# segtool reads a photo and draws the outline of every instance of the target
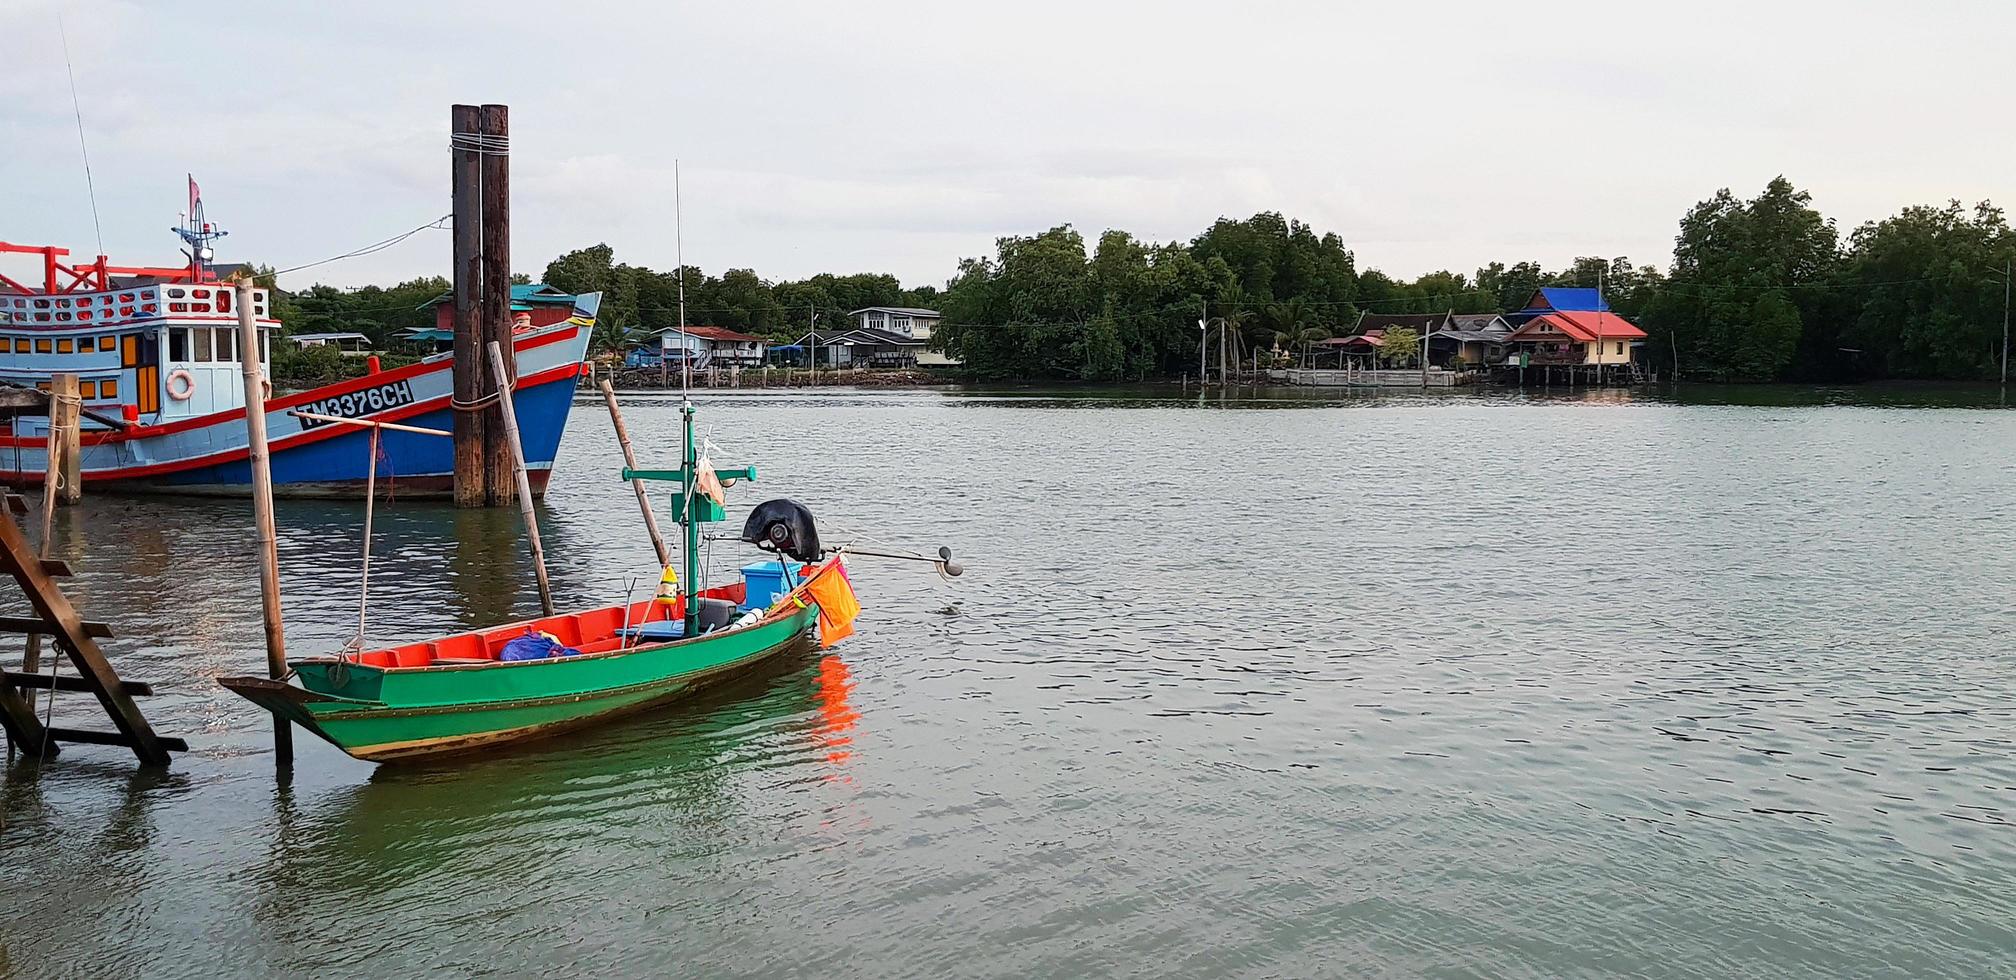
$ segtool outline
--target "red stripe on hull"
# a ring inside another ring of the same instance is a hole
[[[436,500],[451,499],[453,495],[453,475],[449,474],[380,478],[377,497],[386,500]],[[166,485],[137,480],[129,481],[109,480],[100,486],[101,491],[118,493],[242,498],[250,495],[250,486],[246,484],[192,485]],[[364,495],[365,479],[317,482],[296,482],[274,485],[275,495],[288,498],[318,498],[361,499]],[[527,476],[535,497],[543,496],[551,479],[551,469],[528,469]]]
[[[87,485],[145,478],[209,466],[233,463],[249,458],[249,449],[239,448],[192,458],[142,466],[82,471],[81,476]],[[355,427],[330,424],[287,435],[271,442],[269,451],[278,452],[351,433]],[[369,416],[372,420],[393,422],[438,410],[450,401],[451,396],[443,395]],[[528,387],[573,380],[581,373],[581,364],[567,364],[518,379],[517,385]],[[0,469],[0,481],[39,486],[43,473]],[[221,424],[243,419],[245,413],[241,410],[205,417],[207,424]],[[16,445],[42,448],[44,440],[0,440],[0,449]],[[150,434],[161,435],[162,429],[150,429]]]
[[[273,399],[267,405],[269,412],[283,411],[316,401],[436,372],[452,370],[452,360],[430,363],[418,363],[389,371],[372,374]],[[81,434],[82,445],[94,445],[150,438],[242,420],[247,416],[243,407],[157,425],[134,425],[122,430],[94,430]],[[513,350],[520,352],[574,339],[580,331],[559,331],[516,343]],[[0,448],[43,447],[44,440],[0,436]]]

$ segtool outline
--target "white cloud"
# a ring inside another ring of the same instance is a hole
[[[687,260],[706,268],[753,267],[774,278],[871,269],[934,283],[999,237],[1073,223],[1089,236],[1116,226],[1152,242],[1192,236],[1217,217],[1273,209],[1340,233],[1366,263],[1400,275],[1530,258],[1559,266],[1578,254],[1622,254],[1663,264],[1681,212],[1722,185],[1748,193],[1783,171],[1847,226],[1909,204],[2007,195],[2016,130],[1994,124],[2015,73],[1997,48],[2016,18],[2007,7],[1703,4],[1653,9],[1582,3],[1251,4],[1034,2],[986,7],[916,3],[615,4],[271,3],[235,20],[194,15],[180,6],[76,1],[64,5],[108,248],[120,262],[165,260],[184,170],[201,178],[214,216],[233,231],[225,252],[286,265],[334,254],[429,220],[447,209],[446,117],[452,101],[501,101],[513,106],[516,265],[535,273],[558,251],[606,240],[627,260],[665,267],[673,262],[672,159],[683,159]],[[0,178],[9,189],[0,228],[7,239],[94,246],[52,0],[0,5],[10,65],[0,76]],[[317,270],[330,282],[384,281],[446,270],[447,237],[429,234],[399,248]]]

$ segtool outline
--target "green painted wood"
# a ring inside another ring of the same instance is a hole
[[[811,605],[755,626],[619,652],[475,666],[386,669],[350,664],[338,668],[329,660],[294,663],[307,697],[247,696],[281,712],[355,757],[382,760],[457,751],[500,741],[551,734],[674,697],[749,667],[796,644],[809,631],[817,614]]]

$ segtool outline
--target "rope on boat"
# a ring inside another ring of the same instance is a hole
[[[451,396],[450,406],[454,411],[473,412],[485,410],[499,401],[504,390],[516,392],[517,381],[514,377],[508,384],[503,385],[487,394],[471,401],[462,401]]]

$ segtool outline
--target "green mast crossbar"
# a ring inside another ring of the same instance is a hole
[[[725,512],[719,503],[694,491],[698,462],[693,434],[694,407],[687,402],[681,408],[683,419],[683,447],[681,467],[676,470],[622,469],[621,478],[626,481],[647,480],[679,483],[680,489],[678,499],[685,501],[684,513],[675,516],[684,529],[684,577],[681,588],[684,593],[684,636],[690,638],[698,635],[699,611],[696,590],[698,575],[700,524],[725,521]],[[757,481],[755,466],[737,468],[718,468],[714,471],[719,479]]]

